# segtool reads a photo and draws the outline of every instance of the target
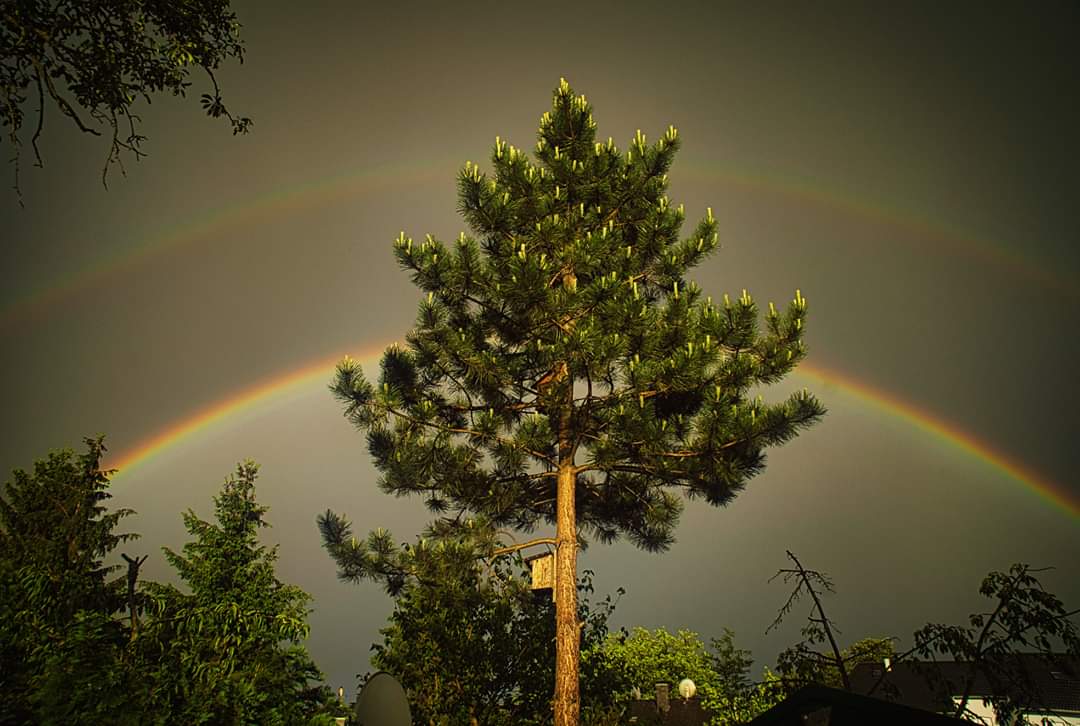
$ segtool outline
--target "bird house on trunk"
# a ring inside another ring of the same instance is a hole
[[[531,566],[531,590],[542,592],[550,589],[552,601],[555,601],[555,558],[553,553],[545,553],[524,559]]]

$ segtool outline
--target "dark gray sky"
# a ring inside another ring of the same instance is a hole
[[[674,123],[684,146],[671,171],[670,197],[695,221],[712,205],[720,224],[722,249],[695,276],[705,290],[785,303],[798,287],[809,301],[808,364],[825,374],[796,374],[765,397],[806,385],[831,409],[825,421],[770,456],[768,468],[725,510],[689,505],[672,552],[650,556],[625,544],[591,547],[580,559],[603,593],[625,586],[615,625],[694,629],[707,639],[729,626],[764,666],[798,637],[800,609],[781,632],[763,634],[788,591],[765,581],[785,563],[785,548],[834,577],[839,593],[827,601],[845,642],[872,635],[909,636],[926,621],[957,622],[984,605],[976,591],[984,573],[1020,561],[1057,567],[1043,581],[1075,608],[1080,600],[1079,464],[1072,422],[1080,397],[1074,374],[1080,318],[1080,197],[1075,3],[1005,5],[859,4],[577,3],[236,3],[249,54],[219,73],[229,108],[256,120],[252,134],[236,138],[198,108],[199,77],[186,101],[160,98],[141,108],[150,157],[99,184],[105,145],[72,129],[50,108],[43,138],[44,170],[24,166],[25,211],[10,193],[2,196],[0,327],[6,421],[0,456],[4,473],[102,431],[116,460],[243,391],[348,352],[374,370],[374,353],[409,330],[419,297],[390,254],[397,232],[451,239],[465,228],[456,211],[455,174],[467,159],[487,168],[495,135],[528,150],[561,75],[592,103],[599,136],[624,148],[639,127],[651,141]],[[379,494],[362,435],[351,429],[326,390],[330,371],[237,408],[117,475],[114,504],[135,507],[148,578],[167,576],[159,546],[183,544],[182,509],[211,516],[211,497],[241,458],[261,463],[260,498],[271,507],[266,541],[280,543],[280,576],[315,595],[310,646],[332,685],[352,689],[391,605],[376,585],[341,585],[320,546],[314,516],[329,507],[349,515],[360,532],[383,525],[410,541],[428,518],[420,502]],[[1058,489],[1057,500],[1035,494],[1035,482]]]

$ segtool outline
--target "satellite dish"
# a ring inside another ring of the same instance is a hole
[[[694,696],[696,692],[696,686],[692,680],[687,677],[678,683],[678,692],[684,699],[688,699]]]
[[[368,679],[358,696],[356,714],[359,726],[411,726],[412,722],[411,714],[405,692],[400,683],[391,675],[385,672],[378,672]]]

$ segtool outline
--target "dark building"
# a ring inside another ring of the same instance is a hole
[[[804,687],[750,722],[750,726],[866,726],[872,724],[882,726],[957,726],[968,722],[955,719],[932,712],[828,687],[812,685]]]
[[[896,663],[887,668],[884,664],[858,664],[851,673],[852,690],[857,693],[930,711],[951,712],[965,689],[965,683],[970,680],[969,705],[972,710],[989,719],[993,719],[992,708],[982,700],[991,696],[1006,696],[1023,705],[1021,713],[1036,723],[1045,718],[1051,723],[1078,723],[1080,715],[1080,658],[1060,655],[1018,654],[1004,662],[1004,667],[989,673],[978,669],[973,675],[969,664],[951,661],[923,662],[916,661]]]
[[[886,667],[885,663],[858,664],[850,674],[852,692],[814,685],[805,687],[750,722],[750,726],[865,726],[869,724],[924,726],[943,726],[972,723],[950,717],[970,675],[970,665],[951,661],[935,662],[906,661]],[[1005,670],[996,672],[992,678],[978,671],[971,682],[969,708],[996,725],[992,709],[981,701],[988,696],[1007,694],[1027,705],[1021,711],[1032,723],[1063,724],[1080,724],[1080,659],[1067,656],[1046,657],[1038,654],[1022,654],[1007,662]],[[659,683],[655,699],[631,701],[627,709],[627,722],[639,726],[704,726],[710,715],[696,698],[669,697],[668,685]]]

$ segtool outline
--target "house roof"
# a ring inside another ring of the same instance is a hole
[[[927,710],[946,711],[953,703],[953,696],[961,694],[970,672],[968,663],[949,661],[923,662],[911,661],[894,664],[885,674],[883,664],[865,663],[857,665],[852,671],[851,682],[853,691]],[[1042,709],[1060,713],[1080,713],[1080,658],[1062,655],[1046,656],[1033,653],[1017,654],[1006,662],[1007,670],[995,673],[993,679],[983,670],[976,671],[970,694],[975,699],[995,695],[994,683],[1001,684],[997,690],[1016,691],[1018,687],[1008,684],[1029,679],[1032,691],[1037,695],[1036,702],[1031,704],[1033,712]]]
[[[823,726],[863,726],[870,724],[885,726],[952,726],[966,722],[929,711],[917,709],[900,703],[892,703],[879,699],[817,685],[804,687],[750,722],[750,726],[806,726],[812,724]]]

